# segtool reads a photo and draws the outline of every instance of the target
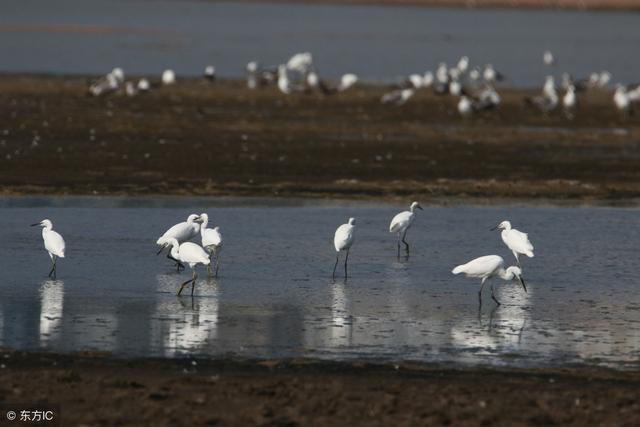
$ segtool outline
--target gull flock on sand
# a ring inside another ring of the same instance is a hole
[[[503,100],[497,86],[508,78],[492,64],[474,65],[468,56],[462,56],[453,67],[441,61],[435,70],[413,73],[401,78],[380,99],[380,103],[391,106],[404,106],[420,91],[431,90],[436,95],[453,97],[456,101],[457,111],[461,117],[468,118],[481,113],[488,113],[499,108]],[[297,53],[278,65],[264,65],[255,59],[246,64],[246,86],[252,90],[274,85],[284,96],[291,96],[297,93],[319,93],[323,95],[331,95],[346,91],[356,86],[361,81],[355,73],[343,73],[338,81],[332,83],[321,77],[311,52]],[[574,119],[582,103],[581,98],[588,91],[608,91],[613,77],[608,71],[599,71],[577,79],[567,72],[560,74],[560,84],[556,85],[556,77],[552,73],[545,76],[541,94],[524,97],[524,105],[547,116],[560,109],[567,119]],[[116,93],[121,89],[128,97],[146,93],[154,89],[175,85],[178,81],[175,71],[171,69],[164,70],[158,81],[145,78],[127,80],[123,69],[118,66],[106,75],[89,83],[89,95],[102,96]],[[612,98],[612,104],[625,119],[633,113],[635,105],[640,103],[640,84],[630,84],[616,83]],[[548,50],[542,53],[542,65],[549,70],[558,68],[558,60],[552,52]],[[217,68],[212,65],[205,65],[202,76],[206,83],[217,82]]]
[[[192,271],[191,277],[182,283],[177,293],[179,297],[184,288],[191,284],[191,293],[193,297],[197,278],[197,269],[199,265],[207,267],[209,276],[218,276],[219,258],[223,243],[223,238],[219,227],[208,228],[209,217],[206,213],[189,215],[186,220],[170,227],[156,242],[160,249],[158,254],[169,248],[167,256],[174,264],[178,273],[188,265]],[[533,247],[527,234],[513,228],[509,221],[503,221],[491,230],[500,229],[503,242],[514,255],[517,266],[505,267],[505,260],[499,255],[482,256],[455,267],[452,271],[453,275],[461,274],[481,280],[478,296],[480,307],[482,304],[482,291],[486,282],[496,277],[508,282],[518,280],[526,293],[527,289],[523,276],[520,255],[524,255],[530,258],[534,256]],[[336,253],[336,259],[331,277],[335,280],[341,252],[344,253],[344,280],[348,278],[348,262],[349,252],[356,240],[356,218],[350,218],[336,229],[334,236],[334,246]],[[59,233],[53,230],[52,220],[45,219],[31,226],[41,226],[44,246],[50,257],[52,264],[49,276],[55,278],[57,270],[57,258],[65,258],[65,241]],[[424,210],[418,202],[413,202],[407,211],[400,212],[392,218],[388,232],[397,234],[397,257],[400,258],[401,244],[404,244],[407,258],[409,257],[409,245],[406,239],[407,232],[416,220],[417,210]],[[491,281],[491,296],[495,303],[501,305],[494,293],[494,283]],[[200,240],[200,244],[190,241],[197,238]]]

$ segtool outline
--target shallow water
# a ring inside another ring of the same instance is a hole
[[[408,237],[413,251],[409,260],[396,260],[394,237],[387,232],[388,221],[401,207],[382,204],[229,199],[5,198],[0,199],[0,238],[5,254],[0,260],[0,345],[24,349],[45,349],[65,352],[88,349],[112,352],[119,356],[314,357],[333,359],[363,358],[519,366],[545,366],[572,363],[603,364],[618,367],[637,366],[640,356],[640,290],[637,272],[638,209],[618,208],[519,206],[478,207],[474,206],[428,207],[420,213]],[[155,240],[167,227],[193,213],[204,211],[221,227],[225,237],[219,280],[208,280],[202,268],[193,298],[175,296],[179,285],[190,273],[176,274],[167,258],[155,255]],[[477,256],[495,253],[513,261],[497,234],[488,229],[505,217],[530,234],[537,256],[523,261],[529,293],[516,284],[499,284],[496,294],[504,304],[496,309],[487,291],[481,312],[477,306],[478,281],[450,275],[452,267]],[[332,240],[334,229],[350,216],[357,217],[357,240],[350,254],[350,280],[330,280],[334,259]],[[50,262],[42,247],[40,231],[27,225],[48,217],[67,240],[67,258],[59,261],[58,281],[46,280]]]
[[[508,76],[510,85],[541,85],[545,74],[566,71],[585,78],[592,71],[609,70],[619,82],[637,81],[640,57],[629,53],[635,52],[640,38],[638,30],[639,14],[627,12],[597,12],[542,10],[475,10],[438,8],[234,3],[197,1],[98,0],[4,0],[0,6],[0,70],[13,72],[104,73],[119,65],[131,73],[159,73],[166,68],[174,68],[179,75],[198,75],[208,63],[215,64],[221,76],[242,77],[247,61],[258,60],[270,65],[280,63],[298,51],[313,51],[321,76],[335,77],[346,72],[354,72],[367,80],[390,80],[436,67],[439,61],[455,62],[462,55],[469,55],[474,63],[493,63]],[[559,60],[558,66],[551,71],[543,67],[541,57],[544,49],[551,49]]]

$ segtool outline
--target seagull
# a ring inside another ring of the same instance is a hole
[[[192,283],[191,294],[193,296],[197,277],[196,266],[199,264],[210,266],[210,259],[208,255],[201,246],[192,242],[185,242],[180,244],[176,238],[169,238],[168,243],[172,247],[170,252],[173,258],[189,265],[193,272],[192,278],[182,283],[177,295],[179,296],[186,285]]]
[[[552,97],[553,95],[557,95],[554,77],[550,75],[546,77],[545,82],[543,86],[543,95],[547,97]]]
[[[157,240],[156,244],[162,247],[157,254],[159,255],[170,243],[170,239],[175,238],[180,243],[190,240],[200,233],[200,224],[197,223],[199,216],[195,214],[188,215],[187,221],[176,224],[170,228]],[[180,260],[172,258],[170,251],[166,257],[176,262],[177,271],[178,271],[185,266],[180,263]]]
[[[456,78],[452,78],[452,79],[449,85],[449,91],[450,95],[454,96],[458,96],[462,95],[463,91],[463,88],[461,83],[460,82],[457,77]]]
[[[554,76],[547,76],[544,83],[542,96],[530,97],[526,97],[525,102],[526,104],[536,108],[546,114],[547,113],[555,109],[559,103],[559,97],[556,90]]]
[[[205,67],[204,74],[204,78],[209,81],[213,83],[216,79],[216,71],[214,66],[213,65],[209,65]]]
[[[358,81],[358,76],[354,74],[350,73],[347,73],[342,76],[339,84],[337,88],[338,91],[341,92],[346,90],[354,86]]]
[[[562,100],[563,106],[564,111],[567,118],[572,119],[578,102],[575,86],[574,85],[570,85],[567,90]]]
[[[110,73],[96,81],[92,82],[89,88],[89,93],[94,96],[101,96],[101,95],[116,91],[119,87],[119,79],[112,73]]]
[[[311,53],[307,52],[299,53],[292,56],[287,62],[286,67],[289,70],[296,71],[302,74],[307,74],[313,67],[313,58]]]
[[[207,228],[209,218],[206,213],[200,214],[201,223],[200,227],[202,247],[208,254],[211,261],[215,256],[215,278],[218,274],[219,262],[219,255],[221,248],[222,250],[223,239],[218,227],[211,229]],[[211,264],[209,264],[208,269],[209,274],[211,274]]]
[[[598,85],[601,89],[602,88],[606,87],[609,83],[611,81],[612,75],[609,71],[603,71],[599,74],[598,79]]]
[[[138,81],[137,88],[138,90],[143,92],[148,91],[150,90],[150,86],[151,86],[149,82],[146,78],[142,78]]]
[[[481,286],[478,295],[480,307],[482,304],[482,291],[486,281],[494,277],[499,277],[506,281],[511,281],[517,278],[527,293],[526,285],[520,268],[515,266],[508,267],[505,271],[503,258],[497,255],[489,255],[477,258],[465,264],[456,267],[451,271],[455,275],[463,273],[468,277],[481,279]],[[493,282],[491,285],[491,296],[497,305],[501,305],[494,294]]]
[[[504,76],[502,74],[495,70],[492,64],[486,64],[483,72],[483,76],[485,81],[491,83],[504,80]]]
[[[433,72],[429,71],[428,71],[424,73],[423,78],[423,87],[429,87],[433,85],[435,79],[434,76]]]
[[[546,66],[550,66],[555,64],[555,59],[553,53],[550,51],[548,50],[543,53],[543,61]]]
[[[174,84],[176,80],[175,73],[172,69],[168,69],[163,72],[161,78],[163,86],[164,85],[170,85]]]
[[[330,89],[323,80],[322,81],[315,71],[312,71],[307,74],[306,82],[308,87],[312,89],[321,91],[325,95],[329,94],[334,93],[334,90]]]
[[[337,253],[336,262],[334,266],[332,277],[335,281],[335,274],[339,258],[340,251],[346,251],[344,266],[345,274],[345,281],[347,277],[347,265],[350,248],[354,242],[355,222],[355,218],[350,218],[347,223],[339,226],[336,231],[334,237],[334,246]]]
[[[123,69],[119,67],[115,67],[111,72],[110,75],[112,75],[116,80],[118,84],[119,85],[123,83],[124,82],[125,76]]]
[[[633,112],[632,107],[632,103],[628,92],[626,87],[622,84],[618,84],[614,93],[613,101],[616,107],[619,111],[623,113],[624,117],[630,116]]]
[[[386,104],[392,103],[399,106],[404,105],[415,93],[415,89],[411,88],[406,89],[398,89],[390,92],[383,95],[381,99],[381,103]]]
[[[506,246],[511,250],[516,259],[518,266],[520,266],[519,253],[531,258],[535,257],[533,252],[534,248],[528,238],[527,234],[511,228],[511,223],[508,221],[503,221],[491,230],[502,229],[501,237]]]
[[[405,239],[407,231],[412,225],[416,215],[415,209],[418,209],[423,210],[423,209],[418,202],[414,201],[410,206],[409,211],[404,211],[395,215],[391,221],[389,229],[389,233],[397,233],[398,240],[397,241],[397,256],[400,257],[400,242],[404,243],[408,255],[409,253],[409,245]]]
[[[463,117],[470,117],[474,113],[475,109],[473,101],[467,96],[463,94],[458,102],[457,107],[459,114]]]
[[[458,70],[461,74],[465,73],[468,69],[469,65],[469,58],[466,56],[462,56],[459,60],[457,64],[457,68]]]
[[[278,68],[278,79],[277,83],[279,90],[283,93],[289,95],[292,91],[292,89],[290,81],[288,77],[286,65],[280,65]]]
[[[53,224],[49,219],[45,219],[40,222],[30,225],[33,226],[39,226],[43,227],[42,234],[45,250],[48,252],[52,262],[52,267],[48,276],[51,278],[56,279],[57,266],[56,265],[57,258],[65,258],[65,251],[66,247],[64,239],[60,234],[53,230]]]
[[[130,97],[135,96],[138,92],[138,90],[134,83],[130,81],[129,81],[125,83],[125,91],[126,95]]]
[[[501,102],[501,98],[499,94],[491,84],[486,84],[484,88],[479,93],[477,96],[478,100],[474,105],[475,110],[486,110],[498,107]]]

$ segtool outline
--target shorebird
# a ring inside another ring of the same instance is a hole
[[[462,56],[459,60],[457,64],[457,68],[458,70],[461,74],[465,73],[468,69],[469,65],[469,58],[466,56]]]
[[[200,224],[201,240],[202,246],[209,255],[210,260],[213,262],[215,256],[215,277],[218,277],[219,261],[219,254],[222,248],[223,240],[220,230],[217,226],[212,229],[207,228],[209,218],[206,213],[200,214],[201,226]],[[211,264],[208,264],[208,271],[211,275]]]
[[[55,280],[57,271],[57,263],[56,265],[57,258],[65,258],[65,251],[66,247],[64,239],[60,234],[53,230],[53,224],[49,219],[45,219],[40,222],[30,225],[33,226],[42,226],[42,236],[44,243],[44,247],[51,259],[52,263],[52,267],[48,276]]]
[[[286,67],[289,70],[296,71],[300,73],[305,75],[312,70],[313,66],[313,58],[311,53],[307,52],[299,53],[292,56],[287,62]]]
[[[630,97],[626,87],[622,84],[618,84],[614,93],[613,100],[616,107],[625,117],[629,116],[633,112],[632,107],[632,101]]]
[[[185,286],[190,283],[192,284],[191,291],[191,295],[193,296],[197,277],[196,266],[199,264],[210,266],[210,260],[208,255],[202,247],[192,242],[185,242],[180,244],[176,238],[169,238],[168,243],[171,247],[170,253],[174,259],[177,259],[184,263],[189,265],[193,272],[192,278],[182,283],[177,295],[180,296]]]
[[[527,292],[526,285],[520,268],[515,266],[504,268],[504,262],[503,258],[497,255],[489,255],[477,258],[465,264],[456,267],[451,271],[455,275],[463,273],[468,277],[481,279],[481,286],[478,293],[479,305],[482,306],[482,291],[486,281],[494,277],[498,277],[506,281],[510,281],[517,279],[521,284],[525,292]],[[502,304],[495,298],[493,283],[491,283],[491,296],[498,306]]]
[[[492,64],[486,64],[483,73],[483,77],[486,82],[491,83],[504,80],[504,77],[500,72],[496,71]]]
[[[354,232],[355,232],[355,218],[350,218],[347,223],[339,226],[336,230],[334,237],[334,246],[337,254],[332,275],[332,277],[335,281],[335,274],[339,259],[339,255],[341,251],[345,251],[346,253],[344,265],[345,277],[345,281],[348,275],[347,267],[349,252],[355,238]]]
[[[339,84],[337,88],[337,90],[341,92],[346,90],[354,86],[358,81],[358,76],[354,74],[350,73],[347,73],[342,76]]]
[[[175,83],[176,79],[175,73],[172,69],[167,69],[162,73],[161,80],[163,85],[171,85]]]
[[[383,95],[381,99],[381,103],[386,104],[394,104],[400,106],[405,104],[415,93],[415,88],[409,88],[407,89],[400,89],[394,90]]]
[[[278,82],[277,80],[278,89],[283,93],[287,95],[292,92],[292,88],[291,83],[288,77],[287,69],[286,65],[280,65],[278,68]]]
[[[149,82],[146,78],[142,78],[138,81],[137,85],[137,89],[140,91],[149,91],[151,86]]]
[[[416,216],[415,210],[418,209],[423,210],[423,209],[418,202],[414,201],[410,206],[409,210],[401,212],[394,216],[390,223],[389,232],[392,233],[397,233],[397,256],[400,257],[400,243],[402,242],[405,246],[407,254],[409,254],[409,245],[406,241],[406,234],[408,230],[412,225]]]
[[[575,85],[570,85],[567,90],[562,100],[563,105],[563,109],[568,119],[573,119],[575,110],[577,106],[578,101],[576,93]]]
[[[529,239],[527,234],[512,228],[510,221],[503,221],[491,230],[502,229],[501,237],[506,246],[511,250],[517,262],[520,267],[519,254],[523,254],[530,258],[535,257],[533,252],[534,248]]]
[[[192,239],[200,232],[200,224],[197,223],[199,216],[195,214],[188,215],[187,221],[176,224],[171,227],[157,240],[156,244],[162,247],[160,249],[157,253],[158,255],[169,245],[172,238],[176,239],[178,243],[182,243]],[[178,273],[184,266],[179,260],[172,257],[171,252],[167,253],[167,258],[168,258],[176,262],[176,266]]]
[[[213,65],[209,65],[205,67],[205,68],[203,77],[207,80],[213,83],[216,79],[216,71],[214,66]]]

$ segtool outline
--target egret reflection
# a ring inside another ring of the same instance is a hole
[[[39,290],[40,296],[40,311],[39,334],[40,343],[43,345],[59,338],[62,321],[64,300],[64,282],[61,280],[46,280],[41,285]]]

